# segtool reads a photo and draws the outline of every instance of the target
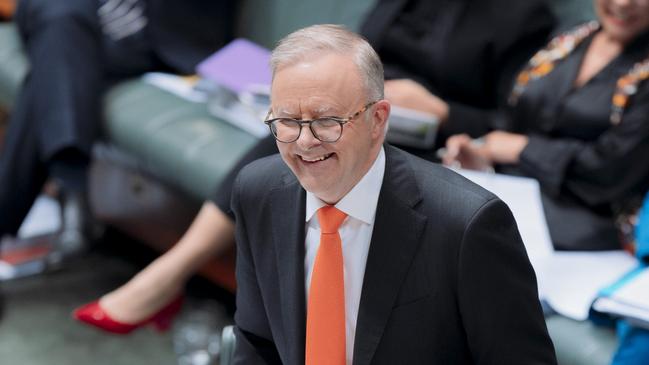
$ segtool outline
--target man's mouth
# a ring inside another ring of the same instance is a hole
[[[318,156],[309,157],[298,155],[301,160],[302,161],[306,163],[315,163],[320,162],[326,160],[331,157],[334,153],[328,153],[330,154],[326,154]]]

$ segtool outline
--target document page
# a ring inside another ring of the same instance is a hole
[[[629,320],[634,325],[649,329],[649,268],[645,268],[632,277],[610,295],[598,298],[592,307],[597,311],[623,317]]]
[[[643,308],[649,311],[649,269],[646,269],[633,278],[625,285],[613,293],[612,298],[631,305]]]
[[[625,251],[617,251],[583,252],[556,252],[537,269],[537,278],[539,286],[539,294],[541,298],[546,300],[555,311],[564,316],[577,320],[584,320],[588,318],[589,309],[601,289],[613,283],[638,264],[637,259]]]

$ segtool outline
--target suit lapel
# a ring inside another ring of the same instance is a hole
[[[427,219],[413,209],[421,199],[413,171],[404,159],[404,154],[386,145],[386,169],[377,208],[375,222],[366,267],[356,327],[353,364],[358,365],[368,365],[373,357],[408,269],[420,244],[420,238]]]
[[[302,364],[304,360],[305,337],[306,333],[305,314],[304,260],[305,196],[304,191],[292,174],[288,173],[284,175],[284,185],[270,194],[271,200],[273,242],[275,249],[279,283],[279,291],[284,339],[284,347],[288,355],[286,359],[288,364]]]

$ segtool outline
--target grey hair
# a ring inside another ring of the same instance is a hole
[[[360,73],[369,101],[381,100],[384,96],[384,77],[383,66],[378,55],[366,39],[340,25],[322,24],[303,28],[292,33],[280,40],[271,55],[270,61],[273,77],[280,68],[296,64],[318,53],[334,53],[351,56]]]

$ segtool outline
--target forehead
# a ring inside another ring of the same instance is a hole
[[[307,113],[321,114],[329,112],[346,112],[352,106],[357,105],[364,96],[361,78],[357,66],[349,56],[331,53],[312,57],[278,69],[274,76],[271,89],[271,100],[274,112],[299,113]]]

